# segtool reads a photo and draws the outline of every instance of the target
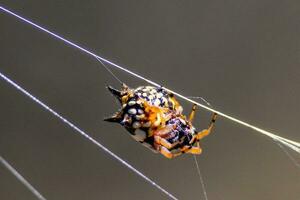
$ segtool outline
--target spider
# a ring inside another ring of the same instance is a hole
[[[161,87],[143,86],[133,89],[123,84],[121,91],[115,89],[110,86],[106,87],[116,98],[120,102],[121,106],[120,110],[110,117],[103,120],[110,122],[115,122],[121,124],[131,135],[134,139],[155,152],[163,155],[168,158],[173,158],[185,153],[196,154],[201,154],[202,150],[200,146],[199,140],[210,134],[217,116],[216,112],[213,114],[211,121],[207,129],[197,132],[192,124],[195,114],[197,106],[194,104],[188,117],[182,114],[183,108],[175,98],[173,94],[168,92]]]

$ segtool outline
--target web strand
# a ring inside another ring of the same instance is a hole
[[[141,172],[115,154],[103,145],[90,136],[85,132],[74,124],[65,118],[47,105],[31,94],[16,83],[2,73],[0,71],[0,78],[1,78],[15,88],[28,97],[43,108],[52,114],[59,119],[64,123],[80,134],[88,140],[100,148],[105,152],[111,156],[122,164],[126,167],[131,170],[138,175],[162,192],[168,196],[171,199],[177,200],[177,198],[170,193],[155,182],[149,178]]]
[[[46,198],[41,195],[41,193],[36,190],[22,175],[12,166],[2,157],[0,155],[0,163],[15,176],[26,188],[32,192],[37,199],[42,200],[46,200]]]
[[[206,188],[204,182],[204,180],[201,173],[200,168],[198,163],[197,158],[194,154],[193,156],[195,163],[195,164],[199,178],[202,188],[205,199],[205,200],[209,200],[208,199]]]
[[[300,165],[297,161],[287,150],[287,149],[284,148],[282,144],[275,140],[274,141],[286,155],[298,169],[300,169]]]
[[[205,186],[203,177],[201,173],[200,169],[196,155],[193,155],[193,156],[195,163],[198,174],[198,175],[201,185],[205,199],[206,200],[208,200],[208,196],[206,191],[206,187]],[[211,104],[205,99],[203,97],[193,96],[192,97],[188,97],[190,98],[199,99],[203,101],[207,105],[211,108],[212,108]]]
[[[123,82],[111,71],[113,70],[111,70],[101,61],[102,60],[97,57],[94,58],[96,58],[98,62],[100,62],[105,69],[120,83],[122,86]]]
[[[237,123],[252,129],[264,135],[272,138],[280,142],[296,152],[300,153],[300,143],[295,141],[290,140],[279,136],[271,132],[257,127],[248,123],[226,114],[222,112],[204,105],[200,103],[188,98],[185,96],[165,87],[162,87],[164,89],[169,92],[170,92],[187,101],[197,105],[211,112],[217,113],[218,115]],[[95,57],[104,62],[131,75],[157,87],[161,87],[162,86],[161,85],[150,80],[121,66],[110,61],[104,58],[99,56],[92,52],[62,37],[55,33],[50,31],[43,27],[17,14],[1,6],[0,5],[0,10],[17,18],[31,25],[40,30],[45,32],[54,37],[66,43],[67,44],[76,48],[91,56]]]

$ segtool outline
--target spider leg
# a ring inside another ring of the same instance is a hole
[[[185,153],[196,154],[201,154],[202,153],[202,149],[201,149],[199,141],[197,141],[196,144],[196,146],[193,146],[188,148],[184,150]]]
[[[191,145],[195,140],[199,140],[205,137],[210,134],[215,122],[217,117],[217,113],[214,113],[213,115],[209,126],[208,129],[205,129],[195,134],[191,140],[190,143]]]
[[[171,103],[172,101],[172,106],[173,110],[175,110],[177,115],[180,114],[182,114],[183,109],[182,107],[176,99],[173,93],[169,93],[169,99],[168,99]],[[164,90],[163,89],[162,85],[160,88],[160,89]]]
[[[170,131],[172,131],[173,128],[174,130],[174,126],[170,125],[168,125],[155,131],[154,134],[155,135],[163,137],[167,136]]]
[[[153,132],[154,138],[154,142],[159,145],[161,145],[167,148],[167,149],[171,149],[172,148],[179,143],[177,142],[171,143],[165,138],[169,136],[170,136],[170,132],[174,129],[174,125],[168,125]]]
[[[179,142],[171,143],[166,139],[164,137],[168,135],[169,131],[173,128],[168,126],[164,128],[159,130],[154,133],[154,145],[155,149],[161,153],[161,154],[170,159],[178,156],[182,154],[182,151],[176,152],[172,152],[169,150],[176,146]]]
[[[188,117],[190,122],[192,122],[194,118],[197,106],[196,104],[193,104],[192,110],[190,114],[189,113],[189,117]]]
[[[199,140],[205,137],[210,134],[215,122],[217,117],[217,113],[214,113],[213,115],[209,126],[208,129],[204,129],[204,130],[196,134],[197,141],[198,140]]]
[[[165,155],[165,157],[170,159],[174,157],[172,153],[165,147],[161,145],[156,143],[157,142],[154,142],[154,146],[156,150],[160,152],[164,157]]]
[[[161,145],[166,148],[169,149],[173,148],[174,146],[178,144],[178,142],[172,143],[169,142],[164,138],[158,135],[154,135],[154,140],[156,144]]]
[[[171,152],[173,155],[173,157],[176,157],[184,153],[178,149],[176,150],[171,150]]]
[[[144,108],[146,114],[148,114],[148,120],[151,122],[152,126],[156,127],[160,127],[164,125],[166,121],[167,120],[172,116],[166,115],[167,109],[151,105],[146,101],[142,99],[139,100],[142,101],[142,104]]]

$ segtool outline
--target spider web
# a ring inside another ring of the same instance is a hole
[[[9,83],[29,97],[45,109],[53,114],[76,131],[78,132],[92,142],[119,161],[124,165],[130,169],[150,183],[158,189],[173,199],[177,199],[176,197],[164,189],[149,178],[140,172],[132,166],[120,158],[108,149],[98,142],[92,138],[79,128],[62,116],[35,97],[29,93],[13,81],[0,72],[0,77]],[[162,87],[166,90],[172,93],[185,100],[195,104],[202,107],[209,111],[217,113],[221,116],[239,124],[250,128],[256,131],[273,139],[299,169],[299,164],[293,157],[283,146],[287,147],[291,150],[293,150],[298,153],[300,153],[300,143],[295,141],[290,140],[279,136],[273,133],[257,127],[238,119],[214,109],[199,103],[174,91],[164,87]],[[106,63],[129,74],[145,81],[155,86],[159,87],[160,85],[148,79],[125,68],[97,55],[90,51],[42,27],[25,18],[24,18],[5,8],[0,5],[0,9],[5,12],[16,17],[24,22],[28,23],[36,28],[45,32],[49,34],[58,39],[63,41],[69,45],[74,47],[97,59],[112,75],[115,78],[121,83],[123,82],[116,76],[113,73],[104,63]],[[206,200],[207,198],[206,192],[204,188],[203,179],[202,184],[205,194]]]

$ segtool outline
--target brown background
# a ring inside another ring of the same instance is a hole
[[[46,1],[34,0],[22,1],[2,0],[1,4],[92,50],[115,62],[188,96],[203,96],[220,110],[263,128],[274,131],[284,137],[299,141],[300,61],[300,0],[239,0],[163,1],[159,0],[117,1],[108,0],[104,1]],[[104,86],[108,84],[118,87],[118,83],[92,58],[5,14],[0,13],[0,70],[86,131],[97,140],[163,186],[180,199],[203,199],[199,181],[192,157],[187,155],[169,161],[134,142],[120,126],[102,122],[102,118],[114,112],[118,107]],[[47,112],[4,82],[0,80],[0,154],[15,167],[49,200],[144,199],[167,199],[164,195]],[[249,129],[220,118],[213,134],[202,142],[204,153],[198,157],[210,200],[300,200],[300,172],[273,141]],[[0,200],[22,199],[27,200],[36,198],[4,168],[0,165]],[[198,114],[195,125],[200,129],[206,128],[210,114],[202,109]],[[116,70],[117,75],[130,86],[136,87],[145,83]],[[192,108],[190,104],[182,102],[187,113]]]

